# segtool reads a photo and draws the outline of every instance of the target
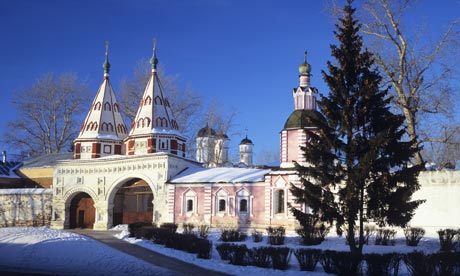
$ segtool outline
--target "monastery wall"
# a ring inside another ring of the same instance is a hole
[[[0,227],[41,226],[49,226],[50,224],[52,205],[51,207],[52,199],[52,189],[44,189],[38,188],[36,189],[0,189]]]
[[[435,171],[431,172],[421,172],[419,176],[419,184],[421,185],[421,189],[414,194],[413,199],[422,199],[427,201],[420,205],[416,212],[416,213],[411,222],[411,226],[419,226],[424,228],[428,232],[435,233],[437,230],[447,228],[460,228],[460,171],[446,171],[438,172]]]

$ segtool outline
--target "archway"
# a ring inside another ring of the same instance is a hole
[[[120,224],[127,224],[135,222],[147,222],[152,223],[153,219],[153,193],[147,182],[138,178],[137,178],[126,181],[117,191],[114,198],[113,217],[113,226]]]
[[[82,192],[75,195],[70,204],[69,215],[69,226],[71,229],[76,228],[88,228],[92,229],[94,225],[95,219],[95,212],[94,201],[89,194]]]

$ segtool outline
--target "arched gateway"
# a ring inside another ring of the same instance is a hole
[[[94,213],[93,229],[108,229],[118,224],[139,221],[158,222],[156,223],[172,222],[174,218],[174,196],[174,186],[165,184],[167,180],[187,168],[200,166],[197,162],[178,157],[167,153],[155,153],[141,156],[114,156],[88,160],[78,159],[60,161],[56,163],[53,181],[53,202],[52,227],[59,229],[79,227],[79,213],[83,216],[85,227],[91,228],[89,213]],[[92,204],[93,208],[88,207]]]

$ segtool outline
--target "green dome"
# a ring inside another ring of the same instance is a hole
[[[286,121],[284,127],[284,129],[296,129],[307,128],[316,127],[314,124],[315,121],[325,121],[325,119],[321,113],[315,110],[295,110],[289,117]]]
[[[216,131],[207,125],[205,127],[201,128],[198,132],[197,137],[211,137],[216,135]]]
[[[242,141],[241,139],[240,145],[253,145],[253,142],[249,139],[248,139],[246,135],[246,139],[245,137]]]
[[[311,70],[311,68],[310,64],[307,63],[307,51],[305,51],[304,56],[304,62],[300,65],[299,66],[299,73],[302,74],[310,74]]]

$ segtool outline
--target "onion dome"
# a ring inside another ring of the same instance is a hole
[[[153,44],[154,42],[153,50],[153,54],[150,60],[150,63],[152,67],[152,69],[156,69],[157,68],[158,60],[156,56],[156,41],[154,38]]]
[[[111,66],[108,59],[108,51],[109,43],[110,42],[106,41],[106,45],[105,60],[102,66],[103,66],[104,71],[104,75],[107,76],[108,76],[110,70],[110,66]]]
[[[198,132],[197,137],[209,137],[214,136],[218,133],[207,124],[205,127],[201,128]]]
[[[247,136],[243,139],[242,139],[239,145],[253,145],[253,143]]]
[[[217,134],[216,137],[218,139],[229,139],[229,138],[225,133],[221,132]]]
[[[299,67],[299,73],[302,75],[310,75],[311,69],[310,63],[309,65],[307,62],[307,51],[305,51],[304,54],[304,61]]]
[[[284,129],[297,129],[317,127],[315,124],[315,122],[321,121],[325,122],[325,119],[321,113],[315,110],[307,109],[301,109],[293,111],[286,121],[284,127]]]

